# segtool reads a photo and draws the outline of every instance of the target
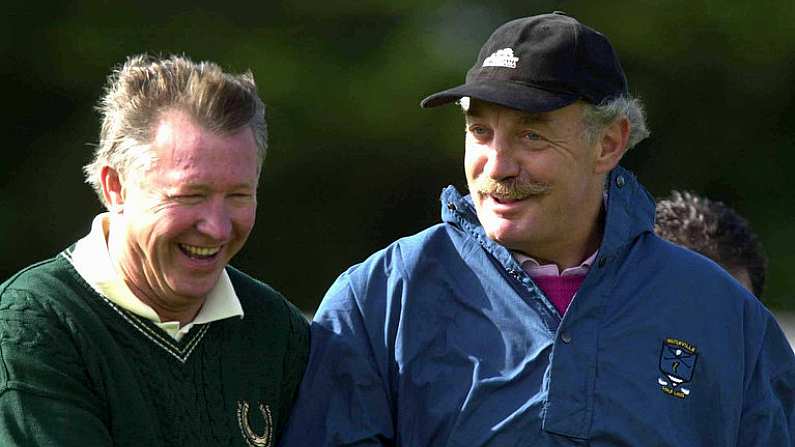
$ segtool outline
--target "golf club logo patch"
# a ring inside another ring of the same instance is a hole
[[[512,48],[504,48],[493,53],[484,60],[482,67],[502,67],[515,69],[518,61],[518,57],[515,57]]]
[[[690,343],[686,341],[673,338],[666,338],[663,342],[661,348],[659,366],[662,376],[657,379],[662,392],[680,399],[685,399],[690,395],[691,390],[684,386],[692,381],[694,371],[698,355],[696,347]]]
[[[262,421],[257,421],[261,427],[261,434],[257,433],[252,426],[249,412],[250,404],[246,401],[238,401],[237,416],[238,422],[242,435],[249,447],[272,447],[273,425],[271,412],[269,406],[260,402],[257,408]]]

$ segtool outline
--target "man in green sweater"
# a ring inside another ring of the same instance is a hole
[[[108,211],[95,217],[89,234],[53,258],[24,269],[0,285],[0,446],[274,446],[286,419],[307,361],[308,327],[301,313],[276,291],[227,264],[245,243],[255,221],[257,186],[266,149],[265,106],[258,97],[252,74],[231,75],[212,62],[196,63],[185,57],[156,58],[144,55],[132,57],[111,75],[99,108],[102,115],[101,136],[92,162],[85,167],[86,177]]]

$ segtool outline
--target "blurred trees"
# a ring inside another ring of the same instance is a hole
[[[333,279],[347,267],[399,237],[439,221],[438,194],[447,183],[463,187],[461,118],[454,107],[422,111],[417,104],[424,95],[460,83],[482,44],[496,26],[515,17],[561,9],[608,35],[617,47],[634,92],[646,100],[653,137],[629,153],[624,162],[656,196],[666,196],[671,189],[690,189],[727,203],[749,219],[765,244],[772,264],[766,298],[774,307],[794,309],[795,261],[792,219],[795,204],[788,167],[795,156],[795,6],[789,1],[648,1],[503,1],[497,6],[475,1],[363,1],[266,2],[223,9],[218,3],[48,2],[35,6],[10,5],[0,29],[6,113],[6,159],[0,179],[0,276],[3,280],[25,265],[49,257],[87,232],[92,216],[102,210],[80,174],[97,138],[98,119],[92,108],[112,67],[136,52],[185,53],[195,59],[210,59],[233,71],[252,70],[268,108],[272,145],[262,178],[257,226],[247,246],[233,263],[276,287],[305,310],[312,311]]]

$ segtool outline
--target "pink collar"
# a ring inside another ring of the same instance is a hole
[[[598,253],[598,250],[586,259],[578,266],[572,267],[565,269],[561,272],[556,264],[548,264],[542,265],[536,260],[524,254],[517,252],[512,252],[513,256],[526,272],[533,278],[543,276],[559,276],[582,275],[587,274],[596,258]]]

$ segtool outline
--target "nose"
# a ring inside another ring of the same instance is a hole
[[[232,222],[231,215],[223,198],[215,198],[208,201],[206,206],[200,211],[202,213],[196,225],[197,230],[204,235],[216,242],[221,242],[228,241],[231,236],[232,228]]]
[[[516,155],[511,147],[511,143],[507,137],[501,133],[497,132],[491,142],[488,152],[487,160],[484,169],[484,173],[494,180],[502,180],[512,178],[518,176],[520,172],[520,165],[516,158]]]

